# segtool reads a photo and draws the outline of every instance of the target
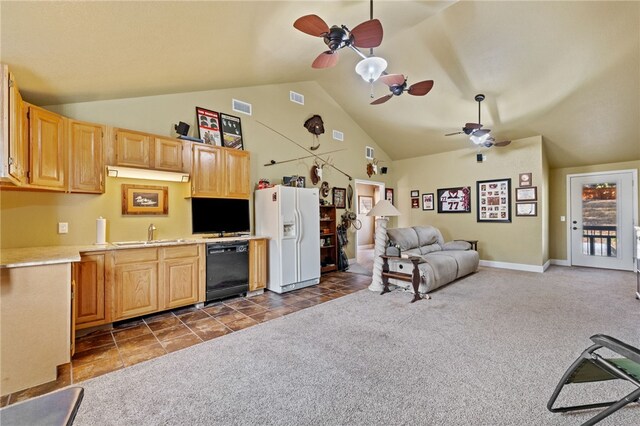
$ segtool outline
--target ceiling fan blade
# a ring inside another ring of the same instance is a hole
[[[350,31],[353,38],[353,45],[357,47],[366,48],[372,48],[377,47],[381,44],[383,36],[383,29],[379,19],[371,19],[373,20],[366,21],[358,25]]]
[[[465,126],[466,128],[471,129],[478,129],[482,128],[482,125],[478,123],[466,123]]]
[[[507,141],[495,142],[494,145],[499,147],[503,147],[508,145],[512,142],[509,140]]]
[[[385,102],[392,98],[394,96],[393,94],[389,94],[375,100],[370,103],[372,105],[377,105]]]
[[[446,134],[443,136],[448,136],[460,134],[465,133],[462,131],[458,131],[460,132],[457,132]]]
[[[482,144],[483,146],[488,148],[494,145],[495,144],[491,141],[488,140],[486,141]]]
[[[325,51],[318,56],[312,63],[312,68],[320,69],[323,68],[329,68],[334,66],[337,64],[339,57],[337,52]]]
[[[329,32],[329,27],[324,20],[316,15],[312,14],[310,15],[306,15],[299,18],[294,22],[293,26],[300,31],[310,35],[319,37],[324,35],[325,33]]]
[[[389,86],[401,85],[404,83],[405,79],[404,75],[400,74],[389,74],[385,75],[382,75],[379,79],[385,84]]]
[[[434,83],[433,80],[427,80],[416,83],[412,85],[408,88],[408,93],[412,95],[419,96],[423,96],[427,94],[432,88]]]
[[[490,132],[490,129],[479,129],[474,131],[473,130],[473,135],[479,137],[484,135]]]

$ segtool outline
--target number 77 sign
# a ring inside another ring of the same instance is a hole
[[[453,188],[437,189],[438,201],[438,213],[469,213],[471,210],[471,187],[455,187]]]

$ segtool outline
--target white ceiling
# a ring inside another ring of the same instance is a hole
[[[291,25],[299,16],[316,13],[330,25],[343,24],[351,28],[369,18],[369,1],[143,1],[15,2],[2,0],[0,7],[0,61],[12,67],[25,100],[42,105],[312,80],[317,81],[337,102],[394,160],[464,148],[474,149],[465,135],[443,137],[478,119],[474,94],[485,93],[481,121],[498,140],[541,135],[552,168],[640,160],[640,2],[584,2],[374,1],[374,16],[382,22],[385,38],[375,54],[388,60],[388,72],[407,74],[409,84],[430,78],[436,82],[432,91],[425,97],[414,97],[406,93],[381,105],[370,106],[369,87],[353,70],[360,57],[345,48],[336,67],[322,70],[311,69],[310,64],[325,47],[322,40],[299,32]],[[380,81],[374,85],[375,98],[390,93]]]

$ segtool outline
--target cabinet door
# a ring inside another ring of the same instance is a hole
[[[151,143],[149,135],[140,133],[117,129],[115,134],[116,140],[116,164],[120,166],[151,168]]]
[[[181,141],[156,137],[154,143],[154,168],[159,170],[176,171],[180,172],[183,168],[182,155],[182,149],[183,145]]]
[[[69,122],[69,131],[71,148],[70,151],[70,190],[74,192],[97,193],[104,193],[104,189],[103,170],[104,166],[103,139],[104,131],[103,126],[71,120]]]
[[[154,312],[159,310],[158,285],[158,262],[152,262],[148,263],[134,263],[114,266],[114,287],[115,303],[114,320],[118,320],[142,315]]]
[[[18,184],[26,182],[27,149],[28,133],[28,121],[26,115],[28,109],[23,105],[23,101],[12,73],[9,73],[9,118],[8,165],[8,173]]]
[[[267,239],[253,239],[249,241],[249,291],[253,291],[265,288],[267,283]]]
[[[29,156],[30,160],[29,181],[31,185],[63,190],[65,189],[65,178],[66,150],[64,134],[64,117],[35,106],[29,106]]]
[[[226,182],[227,196],[233,198],[243,198],[250,199],[250,156],[249,152],[245,151],[230,149],[225,149]]]
[[[170,259],[164,261],[165,299],[165,308],[173,308],[190,304],[194,304],[198,302],[199,273],[199,258],[194,258]]]
[[[193,144],[192,185],[192,195],[204,197],[223,197],[225,194],[225,189],[223,153],[223,149],[215,147],[199,145]]]
[[[76,322],[77,328],[82,328],[108,323],[106,304],[105,289],[105,254],[93,254],[91,255],[82,255],[80,262],[73,263],[73,278],[76,284],[75,304],[76,308]]]

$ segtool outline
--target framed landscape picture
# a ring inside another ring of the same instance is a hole
[[[219,122],[219,115],[217,112],[206,109],[200,107],[196,107],[196,114],[197,114],[199,138],[206,144],[217,146],[222,146],[222,141]]]
[[[242,150],[244,149],[241,125],[241,121],[239,117],[232,116],[227,114],[221,113],[220,115],[221,123],[223,146],[226,147]]]
[[[437,202],[438,208],[438,213],[470,213],[471,209],[470,205],[471,197],[470,187],[455,187],[451,188],[437,189],[438,200]]]
[[[154,186],[138,185],[122,184],[122,215],[168,215],[168,186]]]
[[[433,197],[434,199],[434,194],[432,193],[425,193],[427,194],[422,194],[422,210],[434,210],[434,202]]]
[[[477,222],[500,222],[507,223],[511,222],[511,202],[510,198],[511,190],[511,178],[481,181],[477,181]]]

